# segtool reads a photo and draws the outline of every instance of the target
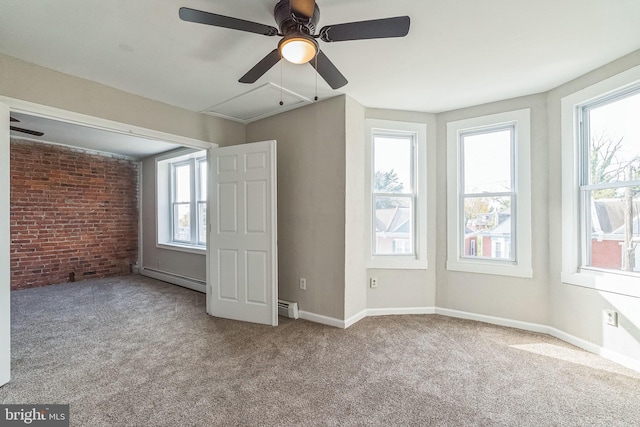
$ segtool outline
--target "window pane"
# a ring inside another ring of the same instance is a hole
[[[512,218],[511,211],[512,197],[507,197],[470,197],[464,199],[464,234],[463,257],[477,257],[497,259],[513,260],[512,247]]]
[[[414,249],[413,234],[413,209],[411,197],[375,197],[375,240],[374,253],[378,255],[400,254],[415,253]]]
[[[191,189],[190,164],[185,164],[183,165],[179,165],[174,167],[175,190],[175,202],[189,202],[191,198]]]
[[[511,141],[513,128],[477,134],[462,135],[462,140],[464,157],[463,161],[464,179],[464,194],[489,192],[493,193],[511,191]]]
[[[206,225],[206,202],[199,202],[198,205],[198,237],[199,243],[206,243],[206,230],[207,232]]]
[[[590,224],[588,232],[588,259],[586,265],[600,268],[640,272],[640,251],[637,247],[640,243],[639,221],[640,203],[640,186],[612,189],[586,191],[586,198],[589,211]]]
[[[374,136],[374,192],[385,193],[408,193],[412,192],[412,139],[408,137],[392,137]]]
[[[199,161],[199,191],[200,189],[199,200],[202,201],[207,200],[207,161]]]
[[[173,230],[174,240],[176,241],[191,242],[191,215],[190,204],[186,203],[187,204],[174,204],[174,232]]]
[[[588,132],[590,140],[589,167],[589,183],[594,184],[635,180],[640,179],[640,119],[640,92],[601,106],[594,107],[587,110],[589,117],[589,127]]]

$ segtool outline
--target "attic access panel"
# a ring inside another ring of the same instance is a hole
[[[277,114],[311,103],[311,100],[294,92],[272,83],[267,83],[259,87],[217,104],[202,111],[204,113],[246,123]],[[284,105],[279,105],[281,100]]]

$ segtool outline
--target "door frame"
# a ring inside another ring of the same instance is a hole
[[[211,149],[218,146],[217,144],[200,140],[88,115],[0,95],[0,119],[2,123],[0,127],[0,152],[7,151],[7,156],[0,156],[0,240],[10,243],[10,214],[9,209],[10,193],[9,147],[10,143],[9,117],[3,117],[13,112],[20,113],[121,134],[134,135],[141,138],[164,141],[179,144],[186,147],[205,149],[210,153]],[[0,387],[10,381],[10,366],[11,360],[10,345],[11,339],[10,324],[10,245],[0,245],[0,348],[4,349],[0,353]],[[206,268],[207,282],[209,279],[209,247],[207,243],[206,258]],[[140,245],[138,257],[142,258],[142,249]]]
[[[0,383],[0,387],[9,382],[11,377],[11,344],[10,321],[10,244],[0,244],[0,350]],[[9,168],[10,138],[9,120],[10,110],[8,105],[0,100],[0,240],[10,243],[10,172]]]

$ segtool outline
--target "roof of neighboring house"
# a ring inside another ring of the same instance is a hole
[[[491,230],[488,231],[489,234],[508,234],[512,232],[511,221],[511,216],[509,216],[501,222],[495,227]]]
[[[509,211],[504,211],[493,215],[500,221],[495,227],[491,229],[487,229],[475,230],[465,225],[465,235],[481,235],[486,236],[498,234],[508,234],[512,232],[511,225],[511,215]]]
[[[410,225],[411,213],[410,208],[406,207],[392,207],[394,208],[376,209],[376,231],[385,232],[401,232],[406,233],[410,232]]]
[[[601,199],[593,201],[592,218],[592,231],[607,234],[624,234],[625,224],[625,219],[626,203],[624,199]],[[633,203],[634,222],[633,231],[634,235],[638,233],[638,212],[640,212],[640,201],[636,200]]]

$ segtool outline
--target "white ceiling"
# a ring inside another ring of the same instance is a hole
[[[116,154],[138,160],[148,156],[172,150],[181,147],[177,144],[155,140],[151,140],[141,137],[124,133],[120,133],[71,123],[62,122],[12,111],[11,116],[20,122],[11,122],[11,126],[44,133],[41,137],[12,130],[10,134],[13,138],[44,142],[61,144],[93,151]]]
[[[640,48],[640,0],[634,0],[317,0],[321,13],[319,27],[330,24],[402,15],[411,16],[411,28],[406,38],[328,43],[320,42],[323,50],[350,82],[335,92],[319,77],[317,84],[320,99],[345,93],[367,107],[430,112],[440,112],[549,90],[615,59]],[[178,8],[184,6],[275,26],[272,11],[277,0],[64,0],[2,0],[0,19],[0,52],[49,68],[193,111],[203,111],[232,100],[235,109],[244,97],[251,106],[252,97],[242,95],[263,85],[277,85],[307,100],[315,96],[316,74],[309,65],[293,65],[282,61],[252,85],[237,83],[240,77],[277,45],[277,38],[180,21]]]

